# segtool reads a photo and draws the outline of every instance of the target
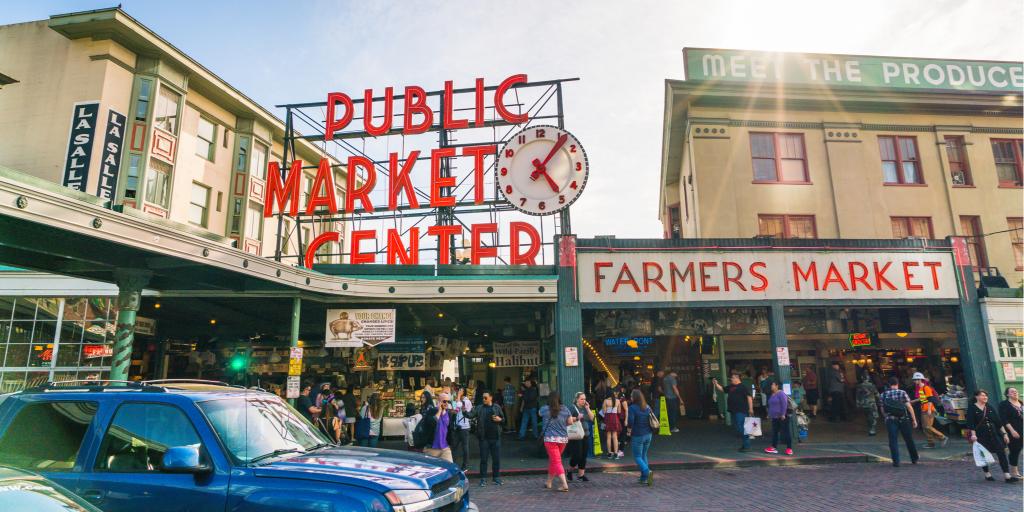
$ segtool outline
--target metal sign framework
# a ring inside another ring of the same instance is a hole
[[[282,176],[285,180],[292,159],[297,158],[296,141],[302,139],[318,145],[323,152],[343,161],[352,155],[368,158],[382,177],[390,178],[389,159],[370,156],[383,149],[387,153],[391,152],[393,140],[399,145],[399,159],[405,159],[407,147],[421,144],[435,132],[438,139],[422,148],[460,148],[479,145],[496,145],[499,149],[519,130],[535,124],[554,124],[564,129],[563,84],[579,78],[567,78],[518,84],[509,89],[506,95],[506,107],[528,115],[528,121],[521,124],[512,123],[497,115],[493,104],[485,105],[486,119],[481,127],[471,122],[468,127],[455,130],[443,128],[441,113],[445,111],[444,90],[426,92],[427,102],[433,110],[435,120],[423,134],[403,135],[401,125],[403,113],[399,108],[392,109],[392,128],[385,135],[374,137],[363,129],[362,108],[353,118],[348,129],[334,133],[330,141],[325,140],[327,102],[323,101],[277,105],[286,110]],[[340,222],[363,228],[365,224],[380,226],[390,224],[404,236],[426,219],[433,217],[437,225],[458,225],[469,229],[469,217],[486,217],[488,222],[497,222],[501,216],[518,216],[538,226],[541,237],[540,264],[554,263],[554,244],[548,234],[571,234],[569,208],[545,217],[529,216],[519,213],[502,197],[494,178],[497,154],[485,158],[485,201],[476,204],[472,197],[472,173],[467,173],[458,180],[455,187],[442,187],[442,193],[457,198],[454,207],[429,207],[431,194],[423,180],[413,182],[413,192],[422,204],[414,208],[405,201],[392,210],[369,212],[361,206],[349,214],[298,214],[290,230],[285,225],[284,212],[277,213],[278,231],[274,259],[280,261],[295,258],[300,266],[305,258],[306,237],[315,238],[319,229]],[[476,88],[453,89],[451,108],[455,116],[472,110],[478,98]],[[505,265],[509,262],[499,252],[511,246],[496,233],[480,243],[499,250],[498,260]],[[318,251],[317,256],[341,256],[343,260],[350,254],[343,243],[333,245],[338,251]],[[456,167],[452,159],[441,159],[440,177],[452,177]],[[456,258],[455,236],[449,236],[449,261],[455,264],[467,262]],[[294,233],[297,240],[298,253],[290,256],[282,251]],[[385,253],[385,247],[378,242],[372,253],[377,257]],[[372,106],[381,113],[378,103],[385,101],[385,97],[374,97]],[[395,94],[392,101],[395,105],[406,97],[402,94]],[[439,248],[426,246],[420,250],[434,251],[436,262]],[[383,115],[371,115],[375,125],[380,125]],[[316,169],[317,164],[303,163],[302,169]],[[364,98],[351,98],[354,105],[363,105]],[[431,160],[429,155],[416,158],[417,162]],[[494,91],[499,86],[487,86],[483,91]],[[376,197],[383,197],[378,186]],[[428,238],[424,230],[420,240]],[[406,226],[407,219],[416,221]],[[340,163],[333,168],[344,168]]]

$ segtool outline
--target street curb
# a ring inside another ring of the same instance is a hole
[[[888,459],[869,454],[850,454],[844,455],[810,456],[796,457],[785,456],[773,457],[762,457],[743,459],[725,459],[714,461],[654,461],[649,464],[651,469],[662,470],[715,469],[758,467],[770,467],[837,464],[844,463],[863,463],[882,462]],[[603,464],[599,466],[591,466],[586,469],[587,473],[613,473],[639,471],[636,464]],[[535,468],[501,469],[502,476],[547,475],[547,467]],[[479,476],[479,471],[470,471],[466,474],[470,477]]]

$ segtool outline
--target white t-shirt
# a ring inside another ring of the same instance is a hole
[[[453,409],[456,413],[456,423],[461,429],[466,430],[470,429],[470,419],[464,415],[472,409],[472,401],[465,397],[464,396],[461,402],[452,402]]]

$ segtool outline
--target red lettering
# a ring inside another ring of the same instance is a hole
[[[406,196],[411,208],[418,208],[419,204],[412,184],[410,178],[410,173],[420,153],[418,150],[413,150],[409,155],[404,164],[399,168],[397,153],[390,153],[389,172],[389,195],[388,210],[395,210],[398,205],[398,195],[404,190]]]
[[[329,231],[321,234],[314,238],[308,245],[306,249],[304,265],[308,268],[312,269],[313,267],[317,250],[324,244],[328,242],[339,242],[339,233],[335,231]]]
[[[726,292],[730,291],[730,283],[735,284],[741,291],[746,291],[746,288],[740,280],[743,274],[742,267],[737,263],[728,261],[723,263],[724,289]],[[729,272],[730,268],[734,268],[737,272],[735,276],[731,277]]]
[[[910,261],[901,262],[902,264],[905,284],[908,291],[912,291],[923,290],[923,285],[913,284],[912,280],[915,276],[911,272],[910,267],[915,267],[919,266],[919,263]]]
[[[290,216],[296,216],[298,212],[298,205],[302,172],[302,160],[294,160],[287,175],[287,179],[282,185],[282,179],[278,162],[271,161],[268,167],[266,201],[264,205],[264,216],[270,218],[273,214],[273,206],[276,205],[279,212],[284,211],[286,205]]]
[[[451,240],[453,236],[461,235],[462,231],[461,225],[435,225],[429,227],[427,231],[428,235],[437,236],[438,264],[450,264],[450,256]]]
[[[938,268],[941,267],[941,262],[935,261],[929,262],[923,262],[924,266],[929,268],[931,272],[933,283],[933,290],[939,290],[939,286]]]
[[[620,272],[612,289],[612,293],[616,293],[620,285],[627,284],[633,288],[635,292],[640,293],[640,288],[628,266],[629,264],[623,263]]]
[[[688,278],[690,282],[691,293],[696,291],[696,280],[694,277],[694,265],[692,261],[688,263],[684,272],[680,273],[678,268],[674,262],[670,262],[669,266],[670,272],[670,288],[673,293],[677,292],[676,278],[678,277],[681,283],[685,283]]]
[[[840,272],[834,263],[830,263],[825,279],[822,286],[823,290],[827,291],[830,285],[834,283],[838,283],[844,291],[848,291],[849,289]]]
[[[508,110],[504,102],[504,95],[508,89],[517,84],[523,83],[527,83],[527,74],[517,74],[506,78],[497,88],[495,92],[494,103],[495,109],[501,118],[510,123],[517,124],[526,123],[529,119],[529,114],[525,113],[517,115]]]
[[[794,282],[795,290],[799,292],[801,289],[801,279],[805,281],[812,278],[813,287],[815,291],[819,291],[818,276],[816,262],[811,262],[806,272],[801,269],[799,263],[794,261],[792,264],[793,268]]]
[[[372,89],[366,89],[364,95],[364,115],[363,113],[364,128],[368,135],[376,137],[387,134],[391,130],[393,114],[393,87],[386,87],[384,98],[384,120],[380,126],[373,126],[373,119],[372,109],[373,101],[373,93]]]
[[[594,262],[595,284],[595,292],[600,294],[601,290],[601,280],[605,279],[605,277],[600,270],[603,268],[609,268],[613,266],[613,263],[609,262]]]
[[[375,253],[362,253],[360,250],[360,242],[363,240],[372,240],[376,238],[376,230],[353,230],[350,234],[350,263],[353,264],[375,263]]]
[[[455,148],[434,148],[431,152],[431,179],[430,186],[431,192],[430,207],[437,207],[454,206],[456,202],[454,196],[446,195],[442,195],[442,187],[456,187],[456,180],[455,176],[441,177],[441,166],[442,158],[448,158],[453,157],[457,154]]]
[[[474,156],[474,204],[482,204],[485,198],[484,181],[484,156],[496,154],[497,150],[497,145],[483,145],[481,146],[468,146],[463,148],[462,156]]]
[[[404,96],[403,133],[409,135],[423,133],[429,130],[433,122],[433,112],[426,102],[427,96],[425,91],[422,87],[416,86],[406,86]],[[423,120],[418,124],[413,124],[413,113],[418,113],[423,116]]]
[[[510,223],[510,265],[520,265],[518,264],[532,265],[536,264],[535,259],[539,252],[541,240],[539,232],[530,223],[514,221]],[[525,233],[530,239],[530,248],[524,253],[520,253],[520,233]]]
[[[415,265],[419,263],[418,252],[419,228],[412,227],[408,229],[409,235],[409,244],[407,253],[405,246],[402,241],[401,235],[397,229],[388,229],[388,238],[386,254],[386,260],[388,265],[394,265],[399,259],[403,265]]]
[[[644,292],[650,292],[649,284],[652,283],[656,285],[661,291],[666,292],[667,290],[663,284],[660,281],[663,275],[663,269],[657,262],[643,262],[643,280],[644,284],[643,286]],[[649,270],[654,269],[658,272],[653,277],[649,271]]]
[[[483,127],[485,123],[485,116],[484,93],[485,85],[484,78],[476,78],[475,97],[475,127]]]
[[[453,90],[453,82],[449,80],[444,83],[443,104],[443,129],[456,129],[467,128],[469,124],[468,120],[462,119],[454,119]]]
[[[868,290],[873,290],[873,289],[867,280],[869,273],[867,266],[863,263],[854,261],[855,262],[849,262],[850,283],[852,290],[856,291],[858,281]],[[860,269],[860,274],[854,269]]]
[[[883,282],[890,290],[894,290],[898,289],[884,276],[893,262],[886,262],[885,265],[880,268],[878,262],[873,262],[873,267],[875,278],[875,289],[881,291]]]
[[[475,265],[479,264],[482,258],[497,258],[497,247],[493,246],[487,247],[483,246],[481,238],[483,234],[492,233],[497,233],[497,223],[482,223],[471,225],[471,263]]]
[[[749,270],[750,274],[762,283],[751,287],[751,291],[755,291],[759,292],[767,289],[769,283],[766,277],[756,269],[760,268],[762,270],[766,270],[766,263],[762,262],[755,262],[750,265]]]
[[[326,206],[330,214],[337,214],[337,208],[333,173],[328,159],[321,159],[319,164],[317,173],[315,177],[305,211],[306,215],[310,215],[319,207]]]
[[[360,200],[364,209],[368,212],[373,212],[374,208],[368,194],[372,191],[375,184],[376,178],[376,174],[373,162],[366,157],[358,156],[350,156],[348,159],[346,181],[345,210],[348,214],[354,212],[356,199]],[[361,166],[366,172],[366,179],[362,186],[356,186],[358,170]]]
[[[715,262],[699,262],[700,274],[700,279],[701,291],[718,291],[721,289],[717,286],[711,286],[707,284],[707,280],[711,277],[707,272],[707,268],[712,267],[717,267],[719,263]]]
[[[325,134],[324,141],[332,141],[335,132],[344,129],[353,118],[353,104],[351,99],[347,94],[336,92],[328,93],[327,99],[326,110]],[[336,104],[342,104],[345,108],[345,114],[339,119],[335,119]]]

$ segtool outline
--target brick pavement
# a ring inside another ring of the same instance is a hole
[[[981,471],[968,460],[958,461],[931,461],[895,468],[887,463],[845,464],[822,466],[771,467],[700,470],[668,470],[656,472],[655,485],[648,488],[636,484],[637,473],[601,473],[592,475],[590,482],[573,482],[569,493],[554,492],[543,489],[544,476],[518,476],[505,478],[503,486],[471,487],[471,499],[482,512],[523,511],[612,511],[641,510],[645,512],[709,511],[774,512],[783,510],[796,512],[871,511],[925,511],[1020,512],[1024,506],[1022,486],[984,480]]]

